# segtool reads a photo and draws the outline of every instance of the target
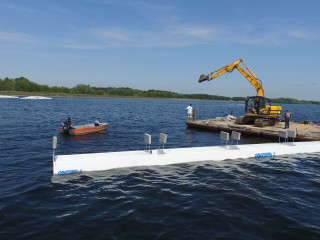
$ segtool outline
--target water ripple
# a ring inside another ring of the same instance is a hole
[[[160,132],[169,133],[167,148],[178,147],[218,145],[220,142],[218,134],[186,128],[184,123],[186,115],[185,108],[190,101],[111,99],[78,99],[62,98],[44,102],[35,101],[31,102],[15,100],[11,101],[0,101],[5,123],[5,130],[0,137],[0,141],[6,143],[0,145],[0,239],[114,239],[320,239],[320,190],[320,154],[302,154],[291,156],[279,156],[267,159],[239,159],[220,162],[199,162],[179,165],[127,168],[60,176],[52,175],[51,146],[52,136],[57,134],[58,140],[57,154],[70,154],[90,152],[118,151],[144,149],[143,134],[148,131],[156,140]],[[111,124],[106,133],[80,137],[64,137],[58,134],[58,128],[63,120],[71,114],[74,122],[92,121],[97,115]],[[243,110],[243,104],[226,102],[196,101],[195,105],[199,118],[206,119],[228,114],[231,109],[240,114]],[[290,105],[290,111],[315,113],[312,105]],[[243,138],[239,144],[269,140],[259,139]]]

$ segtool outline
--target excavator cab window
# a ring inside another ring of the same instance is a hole
[[[249,97],[248,99],[247,97],[246,104],[246,113],[253,114],[257,114],[259,109],[259,103],[257,97]]]
[[[262,97],[260,97],[259,105],[259,109],[258,113],[261,115],[269,115],[270,113],[270,107],[267,107],[271,105],[270,104],[269,99]]]
[[[257,96],[253,96],[255,97],[248,97],[246,101],[246,109],[245,109],[247,114],[252,114],[265,115],[269,115],[270,113],[270,108],[268,108],[268,104],[270,107],[270,104],[269,99],[263,97]]]

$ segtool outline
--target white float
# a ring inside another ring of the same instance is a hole
[[[272,157],[281,155],[305,153],[311,153],[320,152],[320,141],[315,141],[313,142],[295,142],[254,144],[238,145],[229,145],[204,147],[182,148],[165,149],[161,148],[152,150],[146,150],[97,153],[66,155],[53,156],[53,174],[64,175],[77,172],[96,171],[108,170],[118,168],[149,166],[176,164],[181,164],[190,162],[205,161],[220,161],[228,159],[251,158],[257,158]]]

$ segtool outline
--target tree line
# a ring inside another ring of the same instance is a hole
[[[22,77],[18,78],[10,78],[0,79],[0,91],[5,92],[37,93],[50,94],[59,94],[84,95],[118,97],[154,98],[184,99],[212,100],[233,101],[245,101],[246,97],[228,97],[215,95],[203,94],[187,94],[177,93],[169,91],[157,90],[150,90],[144,91],[130,88],[126,87],[117,88],[113,87],[93,87],[89,85],[79,84],[72,88],[53,86],[55,87],[50,87],[47,85],[41,85],[28,80],[27,78]],[[270,99],[271,102],[276,103],[303,104],[320,104],[320,101],[311,101],[299,100],[291,98],[277,98],[273,99]]]

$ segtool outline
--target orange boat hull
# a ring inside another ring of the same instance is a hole
[[[75,126],[75,128],[70,130],[69,133],[71,135],[83,135],[95,133],[106,131],[106,129],[109,125],[108,123],[104,123],[99,126],[95,126],[92,124],[85,125]],[[60,133],[65,134],[61,126],[60,131]]]

